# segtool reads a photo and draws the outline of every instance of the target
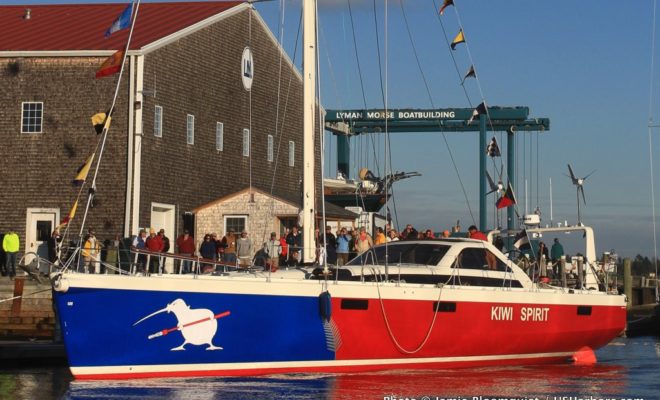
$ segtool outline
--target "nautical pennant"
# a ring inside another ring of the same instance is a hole
[[[78,204],[78,200],[76,200],[70,211],[66,217],[61,221],[60,226],[66,225],[67,224],[74,218],[77,208]]]
[[[472,115],[468,121],[467,123],[470,124],[474,119],[487,112],[485,102],[482,102],[474,109]]]
[[[123,11],[113,22],[111,26],[107,29],[104,35],[106,39],[115,32],[128,28],[130,25],[132,13],[132,9],[133,5],[131,2]]]
[[[514,193],[510,181],[507,186],[507,188],[504,194],[501,198],[497,200],[496,204],[496,208],[499,209],[505,208],[516,204],[515,194]]]
[[[454,5],[454,1],[452,0],[444,0],[444,2],[442,6],[439,11],[439,14],[442,15],[443,15],[445,8],[446,8],[451,5]]]
[[[471,65],[469,69],[463,79],[461,83],[462,83],[468,78],[473,77],[471,78],[476,78],[476,73],[473,65]]]
[[[91,166],[93,160],[95,156],[94,152],[78,170],[77,169],[77,174],[75,178],[72,182],[73,186],[82,186],[86,179]]]
[[[454,50],[457,45],[465,42],[464,34],[462,29],[460,29],[458,34],[456,35],[451,44],[451,49]]]
[[[92,123],[97,134],[101,134],[103,132],[104,128],[109,129],[110,123],[112,118],[105,113],[98,113],[91,117],[91,119]]]
[[[106,59],[96,72],[95,76],[97,79],[103,77],[111,75],[116,73],[120,71],[121,67],[124,57],[125,50],[121,49],[112,54],[111,56]]]
[[[500,157],[501,153],[497,142],[495,137],[493,136],[490,143],[487,147],[486,151],[489,156],[492,157]]]

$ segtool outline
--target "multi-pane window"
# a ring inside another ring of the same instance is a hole
[[[240,216],[232,215],[230,216],[225,216],[224,220],[225,224],[225,231],[227,232],[231,231],[239,233],[246,229],[247,225],[247,216]]]
[[[220,122],[216,122],[216,150],[219,151],[223,151],[223,148],[224,124]]]
[[[194,144],[194,115],[188,114],[187,117],[187,131],[186,129],[187,135],[187,144],[192,145]]]
[[[273,135],[269,134],[267,138],[267,161],[269,162],[273,162],[274,156],[274,142]]]
[[[162,137],[162,121],[163,111],[162,106],[155,105],[154,122],[154,136],[157,137]]]
[[[243,156],[248,157],[250,156],[250,130],[248,129],[243,129]]]
[[[22,102],[22,116],[21,133],[42,133],[43,113],[43,102]]]
[[[295,142],[293,141],[289,141],[289,166],[292,167],[295,165]]]

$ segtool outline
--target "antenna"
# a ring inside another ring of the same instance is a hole
[[[552,180],[553,179],[549,178],[549,182],[550,200],[550,225],[552,228],[553,224],[553,201],[552,184]]]

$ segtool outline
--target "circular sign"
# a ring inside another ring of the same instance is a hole
[[[254,72],[253,57],[252,53],[249,47],[245,47],[242,55],[241,68],[241,73],[243,85],[246,91],[250,91],[252,84]]]

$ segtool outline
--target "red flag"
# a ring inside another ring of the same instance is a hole
[[[120,71],[121,67],[124,57],[125,50],[119,50],[106,59],[97,71],[95,75],[97,79],[103,77],[111,75],[116,73]]]
[[[497,200],[496,204],[496,208],[499,209],[508,207],[516,204],[516,201],[514,192],[510,183],[510,181],[507,186],[507,188],[503,196]]]
[[[452,0],[444,0],[444,2],[442,6],[439,11],[439,14],[442,15],[446,7],[451,6],[449,5],[454,5],[454,1]]]

